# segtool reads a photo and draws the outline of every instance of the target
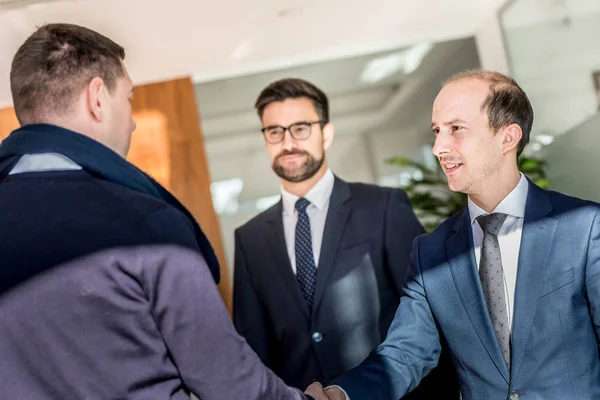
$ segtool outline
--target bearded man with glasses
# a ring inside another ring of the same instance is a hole
[[[348,183],[334,175],[328,166],[325,152],[332,145],[335,129],[329,118],[328,99],[324,92],[309,82],[299,79],[284,79],[268,85],[259,95],[255,105],[262,124],[264,143],[273,169],[281,181],[281,201],[235,231],[234,320],[236,327],[263,361],[289,385],[303,388],[315,380],[326,384],[360,363],[384,339],[399,303],[413,239],[424,231],[414,214],[405,191],[358,183]],[[449,362],[442,362],[407,399],[458,399],[455,373]]]

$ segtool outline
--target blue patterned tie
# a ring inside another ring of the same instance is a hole
[[[479,216],[477,220],[484,233],[481,251],[480,266],[479,271],[482,287],[490,317],[506,362],[510,368],[510,331],[508,321],[508,316],[506,305],[503,270],[498,238],[498,233],[507,216],[506,214],[498,213]]]
[[[310,222],[306,210],[310,202],[304,198],[299,198],[295,204],[295,207],[298,213],[298,218],[295,231],[295,246],[296,268],[297,272],[296,276],[299,284],[309,308],[311,308],[313,304],[316,284],[317,270],[314,259],[312,244]]]

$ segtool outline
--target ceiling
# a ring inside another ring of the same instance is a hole
[[[11,60],[18,47],[35,28],[43,23],[66,22],[81,24],[107,35],[126,48],[128,68],[136,85],[191,75],[197,83],[263,71],[383,51],[426,41],[435,41],[470,36],[505,0],[362,0],[257,0],[250,2],[235,0],[173,0],[169,1],[149,0],[0,0],[0,107],[10,106],[9,75]]]

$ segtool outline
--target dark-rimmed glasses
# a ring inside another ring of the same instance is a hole
[[[285,137],[285,131],[289,131],[292,138],[296,140],[305,140],[310,137],[312,129],[312,125],[317,124],[323,125],[324,121],[320,120],[314,122],[304,121],[292,124],[287,127],[276,125],[272,125],[261,129],[266,141],[271,144],[277,144],[283,141]]]

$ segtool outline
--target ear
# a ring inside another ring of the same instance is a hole
[[[85,88],[84,90],[86,97],[86,105],[90,114],[95,121],[100,122],[105,118],[104,111],[105,102],[104,94],[106,89],[103,80],[99,77],[94,77],[90,82]]]
[[[335,129],[334,125],[330,122],[329,122],[322,128],[323,136],[323,145],[325,150],[329,150],[327,149],[332,145],[335,133]]]
[[[516,150],[523,135],[521,127],[518,124],[514,123],[504,128],[504,135],[502,145],[503,155],[513,150]]]

